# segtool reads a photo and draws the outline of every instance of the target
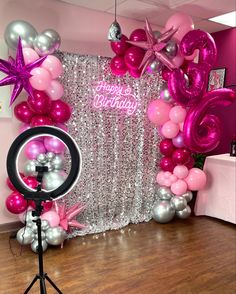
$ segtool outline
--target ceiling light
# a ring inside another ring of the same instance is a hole
[[[209,20],[214,22],[218,23],[232,27],[236,27],[236,11],[232,11],[234,12],[231,12],[224,14],[211,18],[209,18]]]

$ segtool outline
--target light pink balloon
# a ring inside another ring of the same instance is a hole
[[[182,195],[182,194],[186,193],[188,187],[186,182],[183,180],[180,179],[178,180],[174,183],[171,185],[171,189],[172,193],[173,193],[178,196]]]
[[[149,103],[147,113],[149,120],[156,125],[162,125],[169,120],[169,112],[171,108],[171,106],[161,100],[154,100]]]
[[[63,69],[62,64],[58,58],[52,55],[48,55],[46,59],[43,62],[41,66],[43,68],[49,71],[53,79],[55,79],[61,75],[63,71]]]
[[[184,165],[178,165],[174,168],[173,173],[174,175],[180,179],[185,179],[183,178],[187,177],[188,173],[189,173],[188,168]]]
[[[24,61],[26,65],[35,61],[38,59],[39,59],[39,55],[36,52],[36,51],[31,48],[23,48],[23,53]]]
[[[48,211],[42,214],[41,219],[43,220],[47,220],[49,223],[50,227],[56,227],[58,226],[60,222],[60,218],[56,211],[52,210]]]
[[[26,145],[24,149],[25,156],[29,159],[36,159],[39,154],[43,153],[47,152],[46,151],[45,147],[43,143],[37,140],[33,140],[26,144]]]
[[[48,87],[45,91],[52,100],[56,100],[61,98],[64,94],[64,89],[62,85],[59,81],[55,80],[52,80],[49,85]]]
[[[175,183],[178,179],[176,175],[172,174],[170,177],[171,184]]]
[[[163,185],[167,187],[170,187],[172,184],[170,179],[168,178],[169,179],[164,179]]]
[[[21,123],[19,130],[19,134],[20,134],[27,130],[31,128],[32,127],[28,124],[24,123],[22,125]]]
[[[188,175],[185,179],[186,182],[188,186],[188,190],[196,191],[199,190],[203,189],[206,184],[207,179],[206,176],[205,172],[200,169],[196,168],[193,168],[189,170],[189,174]]]
[[[47,89],[49,87],[51,80],[52,79],[50,74],[47,70],[43,68],[38,67],[31,70],[30,74],[33,76],[29,78],[29,81],[31,85],[34,89],[43,91]]]
[[[176,137],[179,132],[179,125],[171,121],[167,121],[162,127],[161,131],[164,136],[165,137],[171,139],[175,137]]]
[[[169,113],[169,117],[171,121],[175,123],[179,123],[183,122],[186,116],[186,112],[187,113],[185,109],[181,106],[175,106],[173,107],[172,107]]]
[[[60,123],[56,123],[58,124],[55,124],[55,126],[65,131],[66,133],[68,131],[68,127],[64,124]]]
[[[184,126],[184,122],[180,122],[182,123],[179,123],[179,127],[181,132],[183,131]]]
[[[47,151],[49,152],[53,152],[57,154],[60,153],[64,153],[65,149],[65,147],[64,143],[60,141],[60,140],[55,137],[45,136],[44,141],[44,145]]]

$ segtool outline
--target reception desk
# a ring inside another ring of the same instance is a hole
[[[227,221],[236,224],[236,157],[230,157],[229,154],[222,154],[220,155],[210,156],[206,158],[204,166],[204,170],[207,176],[207,183],[206,187],[202,190],[198,192],[194,209],[195,215],[204,215],[213,217]]]

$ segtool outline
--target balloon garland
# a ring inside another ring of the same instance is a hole
[[[60,37],[58,33],[51,29],[45,30],[42,34],[38,34],[34,27],[30,24],[24,21],[13,21],[7,26],[4,34],[6,43],[12,50],[16,50],[16,57],[14,60],[10,55],[9,60],[0,60],[0,71],[4,72],[8,76],[0,81],[0,86],[13,84],[14,86],[10,101],[10,107],[23,89],[25,89],[29,96],[26,101],[22,101],[14,106],[14,112],[15,116],[21,123],[19,133],[33,127],[47,125],[53,125],[67,131],[66,122],[70,119],[71,113],[71,106],[61,99],[64,93],[63,85],[56,79],[63,73],[63,68],[60,61],[56,56],[52,55],[60,46]],[[64,170],[65,157],[64,159],[65,146],[59,139],[47,136],[34,139],[27,143],[24,148],[24,154],[27,160],[24,163],[24,170],[21,176],[26,185],[33,188],[38,187],[36,168],[39,165],[48,167],[48,172],[44,175],[42,184],[44,188],[48,190],[55,189],[61,185],[65,179],[67,175]],[[75,219],[85,208],[81,203],[77,203],[68,210],[64,205],[54,202],[43,202],[42,227],[43,250],[47,249],[48,245],[62,245],[72,227],[81,229],[85,226]],[[8,211],[14,214],[18,214],[19,218],[26,226],[18,231],[17,236],[18,242],[23,245],[31,245],[31,249],[36,253],[38,244],[37,235],[37,228],[32,215],[32,211],[35,207],[34,201],[26,201],[23,196],[17,191],[8,178],[6,182],[12,192],[6,199],[6,207]]]

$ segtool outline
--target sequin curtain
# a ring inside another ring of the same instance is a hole
[[[111,229],[117,229],[125,226],[130,223],[136,223],[150,220],[152,207],[155,200],[155,191],[156,187],[155,180],[158,164],[160,157],[158,146],[161,139],[157,131],[150,123],[146,114],[147,105],[150,100],[158,97],[161,86],[163,82],[159,75],[151,76],[146,75],[140,79],[135,79],[128,75],[121,78],[112,75],[109,68],[110,59],[97,56],[84,56],[60,52],[58,56],[64,65],[64,73],[61,80],[65,88],[64,98],[73,108],[73,113],[68,125],[69,131],[81,149],[83,161],[81,176],[78,183],[73,191],[63,199],[68,207],[79,201],[87,205],[85,210],[77,219],[88,226],[83,230],[74,230],[69,237],[101,232]],[[136,97],[138,104],[136,111],[132,116],[118,109],[95,109],[93,105],[93,98],[96,93],[95,84],[99,81],[105,81],[110,84],[125,85],[131,87],[133,93]]]

